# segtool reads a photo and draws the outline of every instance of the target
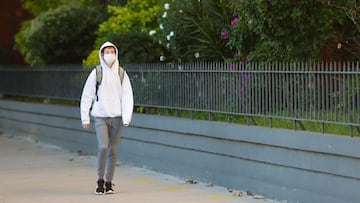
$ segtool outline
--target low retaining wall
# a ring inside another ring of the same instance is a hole
[[[269,198],[294,202],[360,202],[360,196],[358,192],[360,185],[360,139],[354,138],[325,135],[305,132],[257,127],[207,121],[202,121],[163,116],[135,114],[130,127],[124,128],[119,153],[119,159],[127,163],[180,177],[189,178],[239,190],[249,190]],[[22,132],[37,140],[60,146],[68,150],[96,153],[96,139],[93,128],[86,130],[82,130],[79,115],[79,108],[55,105],[35,104],[0,100],[0,127],[6,130],[14,130]]]

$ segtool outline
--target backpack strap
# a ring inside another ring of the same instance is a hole
[[[97,65],[96,68],[96,91],[95,93],[96,97],[96,101],[98,101],[98,90],[100,85],[102,81],[102,69],[101,65]]]
[[[120,66],[119,67],[119,75],[121,83],[121,86],[123,81],[124,75],[124,68]]]

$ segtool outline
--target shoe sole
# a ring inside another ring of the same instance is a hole
[[[95,190],[94,194],[97,195],[101,195],[105,194],[105,190],[101,191],[103,192],[98,192]]]
[[[114,194],[114,193],[113,189],[112,191],[106,191],[105,194]]]

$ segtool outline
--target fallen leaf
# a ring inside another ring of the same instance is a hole
[[[78,150],[77,153],[80,157],[83,153],[82,150]]]
[[[79,156],[88,156],[93,155],[89,152],[83,152],[82,150],[78,150],[77,153]]]
[[[246,191],[246,194],[249,196],[254,196],[254,193],[250,191]]]
[[[186,179],[185,182],[191,184],[197,184],[197,181],[196,181],[192,179]]]
[[[214,184],[212,183],[210,183],[205,186],[209,187],[214,187]]]
[[[242,192],[237,192],[233,195],[235,196],[239,196],[237,197],[242,196]]]

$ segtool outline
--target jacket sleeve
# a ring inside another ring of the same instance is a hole
[[[89,75],[84,85],[81,97],[80,106],[80,111],[82,124],[90,124],[90,109],[92,105],[93,101],[95,97],[96,81],[96,73],[95,68]]]
[[[133,97],[133,93],[131,83],[129,78],[126,72],[124,72],[124,77],[122,85],[122,117],[123,123],[125,126],[129,125],[132,119],[133,109],[134,104]]]

